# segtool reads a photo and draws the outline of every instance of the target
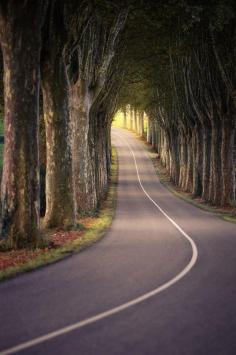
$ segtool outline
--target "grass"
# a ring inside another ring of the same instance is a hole
[[[79,237],[71,242],[67,243],[63,246],[56,249],[50,250],[37,256],[28,262],[23,264],[5,269],[0,271],[0,281],[2,281],[16,276],[20,274],[34,270],[38,268],[58,261],[73,254],[81,251],[90,246],[99,240],[104,236],[111,224],[114,216],[116,205],[118,174],[118,161],[116,149],[113,146],[112,151],[112,169],[109,187],[107,192],[107,196],[101,204],[101,207],[97,216],[87,218],[88,222],[84,225],[80,223],[80,230],[82,230]],[[86,218],[82,219],[82,221],[86,221]]]

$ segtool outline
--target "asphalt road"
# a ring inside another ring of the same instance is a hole
[[[119,161],[119,178],[117,212],[112,226],[103,240],[81,253],[55,264],[0,284],[0,350],[8,349],[35,339],[36,341],[16,353],[25,354],[68,355],[72,354],[87,355],[163,355],[231,355],[236,354],[236,225],[221,220],[212,214],[199,209],[175,197],[160,184],[143,144],[135,139],[134,135],[126,131],[115,129],[113,133],[113,140],[118,149]],[[90,318],[115,309],[114,314],[105,313],[100,320]],[[171,220],[167,218],[157,206],[161,207]],[[81,321],[90,319],[90,323],[84,325]],[[65,328],[72,325],[75,329]],[[198,256],[194,250],[196,244]],[[133,305],[132,300],[138,301]]]

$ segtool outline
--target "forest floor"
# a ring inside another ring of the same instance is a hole
[[[27,272],[37,268],[60,260],[82,250],[91,245],[103,237],[111,224],[114,215],[116,204],[116,196],[118,176],[118,160],[116,150],[113,146],[112,153],[112,170],[108,190],[98,212],[91,216],[81,216],[78,221],[78,224],[75,230],[64,230],[60,229],[47,231],[42,231],[43,241],[41,244],[43,246],[33,249],[26,248],[18,250],[13,249],[9,250],[0,245],[0,281],[17,275],[23,272]]]

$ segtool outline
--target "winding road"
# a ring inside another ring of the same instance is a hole
[[[157,177],[145,147],[132,133],[119,129],[113,129],[113,143],[117,146],[119,161],[119,177],[117,211],[112,225],[103,240],[81,253],[49,266],[0,284],[0,355],[13,354],[74,355],[186,355],[236,355],[236,225],[222,220],[210,213],[199,209],[174,196],[162,186]]]

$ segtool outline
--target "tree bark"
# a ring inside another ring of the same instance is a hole
[[[208,125],[203,125],[202,130],[203,128],[203,159],[202,178],[202,197],[205,201],[209,201],[209,192],[210,172],[210,164],[211,144],[211,131]]]
[[[140,128],[139,132],[140,136],[142,136],[143,138],[144,134],[144,113],[142,112],[140,112],[139,117],[139,130]]]
[[[41,29],[45,13],[45,3],[36,0],[34,4],[29,1],[22,2],[14,1],[2,1],[0,5],[0,37],[4,62],[4,90],[5,112],[5,132],[4,161],[1,191],[2,211],[2,236],[8,239],[10,245],[14,247],[20,247],[30,243],[35,244],[37,240],[39,225],[39,155],[38,138],[39,116],[39,68],[41,44]]]
[[[123,128],[125,128],[126,130],[127,126],[127,112],[126,107],[124,107],[123,112]]]
[[[77,216],[75,214],[76,208],[74,196],[74,184],[72,172],[72,157],[71,144],[69,106],[69,89],[65,63],[63,58],[60,57],[55,61],[46,60],[42,66],[42,80],[44,107],[44,115],[46,135],[47,147],[46,187],[46,203],[45,226],[50,227],[73,225]]]
[[[192,138],[194,137],[189,137],[188,135],[186,142],[187,140],[187,160],[186,175],[186,179],[184,189],[186,192],[190,192],[192,191],[193,181],[193,157],[192,142]]]
[[[75,182],[75,192],[78,211],[84,213],[92,212],[97,206],[98,200],[95,181],[95,168],[94,155],[95,143],[93,135],[94,129],[91,128],[92,122],[90,121],[89,110],[89,96],[86,90],[86,84],[81,80],[76,83],[72,89],[73,93],[73,98],[71,102],[71,109],[74,112],[72,117],[74,134],[73,141],[73,167]]]
[[[221,181],[221,163],[220,159],[221,143],[221,124],[218,119],[214,119],[216,120],[212,120],[212,130],[211,149],[210,164],[211,168],[210,173],[210,177],[209,198],[210,202],[214,204],[215,205],[220,205],[221,203],[222,186]]]
[[[234,153],[235,128],[235,120],[231,118],[224,118],[222,122],[222,142],[221,151],[222,173],[222,195],[221,204],[224,206],[235,206],[235,171],[233,155]]]
[[[194,197],[201,196],[202,192],[202,173],[201,175],[202,169],[202,160],[201,162],[202,154],[202,132],[200,127],[196,126],[193,133],[193,142],[192,140],[193,148],[193,182],[192,193]]]
[[[137,134],[138,130],[138,121],[137,114],[137,110],[135,107],[134,111],[133,116],[134,114],[133,118],[134,116],[134,130]]]
[[[147,142],[151,144],[152,142],[152,123],[149,117],[148,116],[147,123]]]

